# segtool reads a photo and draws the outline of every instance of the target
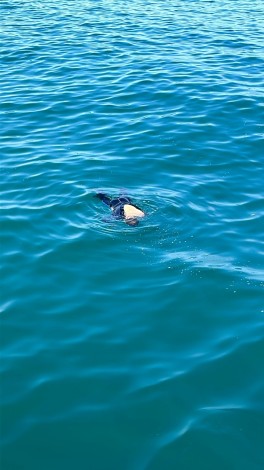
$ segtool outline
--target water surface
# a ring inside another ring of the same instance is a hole
[[[263,206],[264,6],[261,0],[215,1],[108,0],[18,1],[1,1],[0,53],[1,57],[0,95],[1,103],[1,353],[1,469],[6,470],[22,469],[161,470],[223,469],[260,470],[264,466],[263,301]],[[100,189],[114,196],[125,193],[148,213],[136,229],[120,221],[106,222],[109,212],[93,195]]]

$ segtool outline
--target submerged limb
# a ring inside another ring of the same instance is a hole
[[[111,206],[111,204],[112,198],[103,193],[97,193],[96,196],[98,198],[107,205],[110,206]]]

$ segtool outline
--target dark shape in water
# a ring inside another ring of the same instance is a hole
[[[138,225],[138,219],[144,217],[145,213],[141,209],[131,202],[131,198],[127,197],[112,198],[103,193],[97,193],[96,196],[103,202],[111,208],[113,215],[116,219],[124,219],[127,224],[133,226]]]

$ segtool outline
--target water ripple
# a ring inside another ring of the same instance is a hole
[[[195,468],[198,461],[203,468],[263,468],[264,459],[261,438],[263,434],[263,214],[263,1],[238,0],[234,9],[227,0],[195,2],[148,0],[95,2],[91,0],[31,2],[10,0],[1,2],[0,58],[1,136],[0,242],[1,246],[1,353],[2,450],[4,468],[61,467],[77,467],[137,469]],[[124,192],[147,213],[145,219],[135,228],[110,218],[111,212],[94,195],[101,190],[115,197]]]

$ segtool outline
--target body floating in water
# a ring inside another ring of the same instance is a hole
[[[132,203],[130,198],[126,197],[112,198],[103,193],[99,193],[95,195],[103,202],[110,207],[114,217],[117,219],[123,219],[129,225],[134,226],[138,224],[139,219],[144,217],[145,213],[138,207]]]

